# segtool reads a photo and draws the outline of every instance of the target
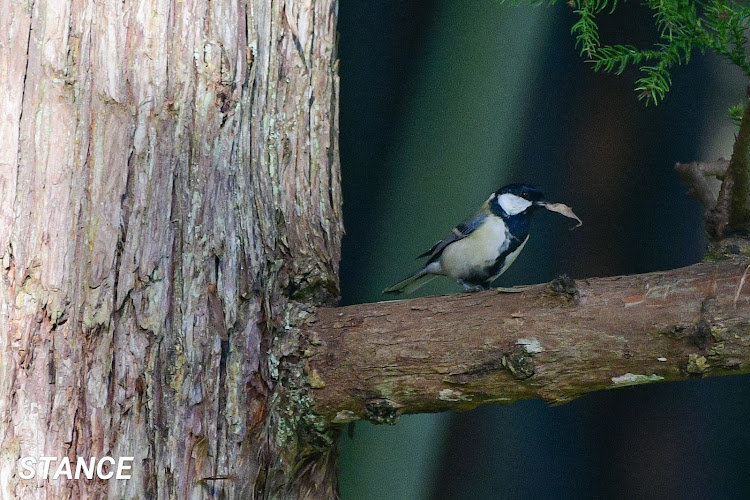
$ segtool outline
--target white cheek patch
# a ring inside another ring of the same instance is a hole
[[[515,215],[524,211],[532,205],[530,201],[515,195],[508,193],[504,193],[498,197],[498,202],[502,209],[509,215]]]

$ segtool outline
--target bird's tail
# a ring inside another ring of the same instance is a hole
[[[411,293],[438,276],[427,270],[427,268],[423,268],[403,280],[384,290],[383,293],[399,294],[404,293]]]

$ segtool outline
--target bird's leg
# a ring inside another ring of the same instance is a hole
[[[483,291],[488,289],[489,288],[485,286],[480,284],[481,285],[470,285],[459,279],[458,282],[463,288],[465,292],[473,293],[476,292]]]

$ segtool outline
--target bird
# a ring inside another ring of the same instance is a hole
[[[411,293],[440,275],[444,275],[454,279],[469,293],[488,289],[491,283],[508,269],[523,249],[529,237],[530,216],[535,210],[548,204],[542,192],[530,185],[516,183],[505,186],[492,193],[476,214],[457,225],[447,236],[417,258],[429,257],[426,264],[420,269],[382,292],[392,294]]]

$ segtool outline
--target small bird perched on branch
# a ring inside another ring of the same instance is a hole
[[[472,292],[487,289],[493,281],[507,270],[522,250],[528,240],[530,216],[537,208],[543,207],[580,221],[566,205],[548,203],[541,192],[532,186],[521,184],[510,184],[493,193],[474,216],[464,221],[454,228],[449,235],[417,258],[429,257],[426,265],[405,279],[386,289],[383,293],[411,293],[439,275],[449,276],[463,286],[464,290]]]

